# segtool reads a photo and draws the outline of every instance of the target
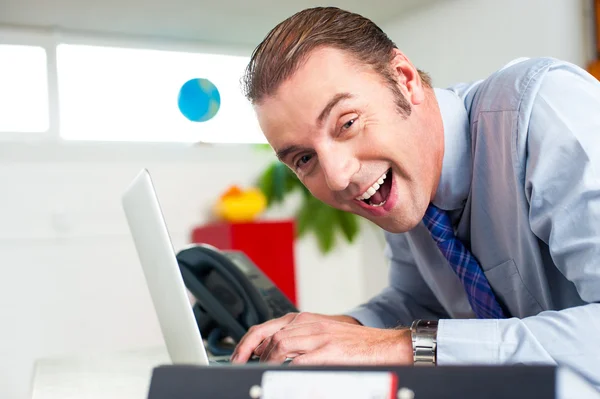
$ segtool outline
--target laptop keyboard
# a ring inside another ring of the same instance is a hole
[[[230,361],[229,357],[215,357],[217,358],[213,358],[209,359],[209,365],[212,366],[220,366],[233,365]],[[261,359],[257,357],[253,357],[246,363],[251,364],[259,364]],[[281,364],[283,365],[287,365],[291,362],[292,358],[288,358]]]

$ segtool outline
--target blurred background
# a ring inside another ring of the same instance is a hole
[[[593,0],[344,0],[334,0],[324,4],[309,0],[195,0],[0,0],[0,341],[0,397],[28,398],[34,362],[40,357],[76,353],[90,353],[160,345],[162,338],[120,202],[121,193],[142,167],[151,171],[175,250],[215,234],[209,227],[221,227],[221,234],[235,234],[222,227],[244,222],[256,248],[277,246],[282,260],[269,258],[269,249],[252,255],[257,264],[272,262],[281,270],[268,270],[301,310],[326,313],[344,312],[366,300],[385,286],[387,274],[382,233],[367,222],[317,208],[277,165],[263,138],[253,114],[240,89],[239,79],[253,49],[273,26],[296,11],[315,5],[333,5],[363,14],[378,23],[418,67],[430,73],[436,87],[480,79],[517,57],[553,56],[587,68],[596,57]],[[207,79],[218,91],[202,91],[206,113],[194,114],[193,101],[201,84],[195,79]],[[252,215],[245,218],[227,207],[226,199],[239,198]],[[279,235],[276,230],[251,230],[263,226],[294,226],[294,234]],[[304,234],[297,236],[299,217]],[[183,89],[190,79],[192,91]]]

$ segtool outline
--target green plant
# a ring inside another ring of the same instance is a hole
[[[337,232],[351,244],[358,234],[359,228],[358,215],[342,211],[332,207],[315,198],[286,165],[278,161],[274,161],[259,176],[257,185],[267,198],[267,207],[283,202],[285,197],[294,192],[300,191],[302,196],[302,202],[295,214],[297,238],[311,232],[315,233],[320,250],[326,254],[335,246]]]

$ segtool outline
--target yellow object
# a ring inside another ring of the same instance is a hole
[[[263,212],[267,204],[266,198],[262,192],[256,188],[252,188],[243,190],[236,186],[231,186],[219,199],[215,205],[214,210],[215,214],[222,219],[231,222],[247,222],[255,220],[257,216]]]

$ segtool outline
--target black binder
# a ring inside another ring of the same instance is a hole
[[[148,399],[218,399],[222,398],[233,399],[242,398],[247,399],[251,397],[249,393],[253,386],[260,386],[263,374],[269,370],[292,371],[358,371],[364,373],[379,371],[394,372],[397,378],[397,389],[408,389],[412,391],[415,399],[446,398],[459,398],[463,399],[476,398],[494,399],[498,398],[525,399],[556,398],[556,376],[557,368],[552,366],[471,366],[417,367],[407,366],[389,367],[379,366],[371,367],[349,366],[300,366],[232,365],[217,367],[170,365],[157,367],[153,370]],[[304,383],[300,378],[298,384]]]

